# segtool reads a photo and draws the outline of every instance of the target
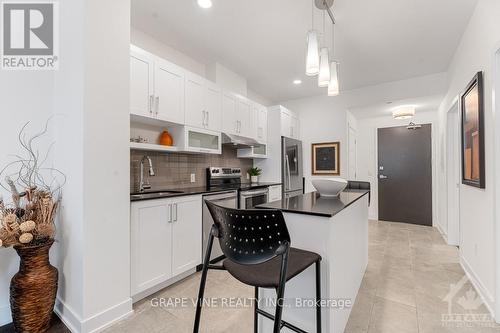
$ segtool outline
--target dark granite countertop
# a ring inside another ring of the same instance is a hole
[[[318,192],[314,192],[308,193],[285,199],[257,206],[257,208],[276,209],[286,212],[327,217],[332,217],[365,195],[366,195],[370,192],[366,190],[359,190],[349,189],[340,193],[339,197],[333,198],[320,197]]]
[[[218,193],[230,191],[241,190],[247,190],[260,188],[272,186],[277,185],[281,185],[281,183],[273,182],[261,182],[257,183],[243,183],[239,185],[230,188],[226,187],[209,187],[175,188],[159,190],[160,189],[151,190],[140,193],[131,193],[130,197],[130,201],[135,201],[150,200],[164,198],[168,198],[184,196],[203,194]]]

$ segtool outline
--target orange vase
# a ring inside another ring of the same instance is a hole
[[[165,130],[165,131],[162,132],[160,136],[160,145],[168,146],[172,146],[173,144],[173,140],[169,132]]]

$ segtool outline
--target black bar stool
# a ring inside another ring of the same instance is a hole
[[[235,278],[241,282],[255,287],[255,298],[258,299],[258,288],[275,288],[277,293],[276,311],[275,316],[258,308],[258,302],[255,302],[254,315],[254,332],[258,332],[258,314],[275,321],[273,333],[278,333],[283,326],[299,333],[307,333],[303,330],[282,320],[283,300],[286,282],[299,274],[312,265],[316,264],[316,320],[317,332],[321,333],[321,289],[320,268],[321,256],[315,253],[290,247],[290,237],[282,212],[277,210],[239,210],[220,207],[210,202],[206,202],[214,221],[211,231],[204,260],[193,333],[198,333],[207,274],[209,269],[225,269]],[[226,258],[221,266],[210,265],[210,258],[214,237],[218,238],[222,250]]]

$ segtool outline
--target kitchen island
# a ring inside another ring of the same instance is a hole
[[[323,198],[316,192],[309,193],[261,205],[257,208],[277,209],[283,212],[291,238],[292,247],[315,252],[322,256],[321,268],[322,316],[322,332],[343,333],[345,328],[368,262],[368,216],[369,190],[345,190],[336,198]],[[313,266],[286,283],[285,291],[285,307],[283,313],[284,320],[308,332],[316,332],[316,321],[314,300],[315,296],[315,268]],[[271,300],[276,298],[275,290],[261,289],[259,307],[274,314],[274,308]],[[273,323],[260,315],[259,322],[259,332],[272,332]],[[292,332],[285,327],[281,332]]]

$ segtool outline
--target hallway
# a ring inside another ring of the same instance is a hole
[[[416,332],[420,333],[461,332],[500,332],[500,327],[491,321],[489,313],[466,276],[459,263],[458,248],[446,245],[436,228],[400,223],[371,221],[369,232],[369,262],[361,289],[350,317],[346,333],[404,333]],[[444,298],[451,296],[451,313],[455,315],[452,321],[443,321],[449,312],[448,303]],[[450,284],[457,284],[456,293],[450,294]],[[475,314],[480,316],[469,316]]]

